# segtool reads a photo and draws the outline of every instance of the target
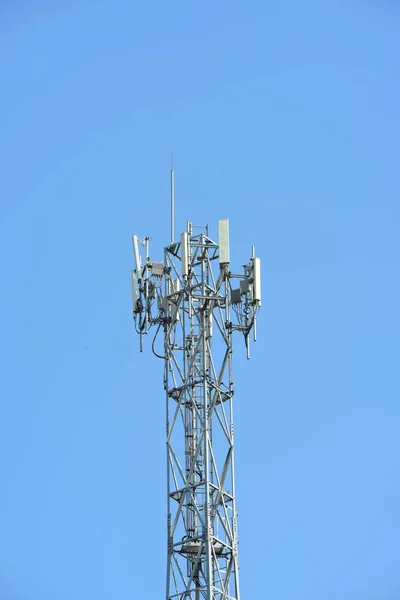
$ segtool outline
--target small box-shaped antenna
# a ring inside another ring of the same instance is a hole
[[[261,306],[261,278],[260,259],[254,256],[253,261],[253,302],[259,306]]]
[[[249,279],[246,278],[240,281],[240,293],[244,295],[248,293],[250,288],[250,284]]]
[[[218,222],[219,246],[219,263],[222,265],[229,264],[230,260],[229,235],[229,219],[220,219]]]
[[[134,258],[135,256],[136,271],[138,279],[139,281],[141,278],[141,258],[140,256],[138,242],[139,242],[138,238],[135,234],[132,238],[133,244]]]
[[[181,236],[181,252],[182,272],[182,276],[184,277],[188,275],[189,271],[189,258],[188,254],[189,250],[188,245],[188,233],[182,233]]]
[[[153,262],[152,265],[152,275],[156,277],[162,277],[164,272],[164,266],[162,262]]]
[[[232,289],[231,292],[231,303],[234,304],[239,304],[242,302],[241,293],[240,289]]]

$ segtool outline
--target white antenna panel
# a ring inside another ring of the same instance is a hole
[[[188,244],[188,233],[182,233],[181,236],[181,250],[182,272],[182,276],[186,277],[189,273],[189,262],[188,249],[189,251]]]
[[[179,304],[176,304],[172,302],[170,305],[170,309],[172,321],[174,322],[179,321]]]
[[[229,235],[229,219],[220,219],[218,222],[219,246],[219,264],[229,264],[230,260]]]
[[[169,294],[177,294],[180,290],[180,281],[177,277],[176,279],[171,279],[170,281],[169,290]]]
[[[136,271],[139,281],[141,278],[141,258],[140,256],[138,242],[139,242],[138,238],[135,234],[132,238],[133,242],[134,258],[135,256]]]
[[[253,260],[253,301],[261,307],[261,278],[260,259],[256,257]]]

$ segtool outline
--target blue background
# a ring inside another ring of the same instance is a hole
[[[234,268],[248,261],[252,243],[262,258],[263,302],[257,342],[247,363],[242,339],[235,340],[236,457],[242,599],[289,600],[394,600],[400,598],[399,368],[400,84],[400,7],[391,0],[295,0],[235,2],[84,0],[67,2],[2,2],[0,10],[0,253],[1,257],[0,546],[0,597],[9,600],[101,600],[164,597],[166,557],[165,423],[162,367],[149,350],[140,355],[131,317],[130,270],[133,266],[131,234],[151,235],[153,259],[162,259],[162,248],[169,240],[169,162],[172,149],[176,158],[177,232],[184,231],[186,220],[208,224],[215,238],[218,218],[229,217]]]

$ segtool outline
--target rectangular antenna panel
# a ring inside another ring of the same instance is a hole
[[[133,269],[131,272],[132,292],[132,299],[133,311],[135,311],[138,298],[137,279],[136,273]]]
[[[164,267],[162,262],[153,262],[152,265],[152,274],[153,276],[162,277],[164,271]]]
[[[187,276],[189,272],[189,258],[188,254],[189,250],[188,245],[188,233],[182,233],[181,236],[181,250],[182,272],[182,276]]]
[[[173,302],[170,303],[170,307],[171,317],[173,322],[178,321],[179,321],[179,305]]]
[[[229,219],[220,219],[218,222],[219,246],[219,264],[229,264],[230,260],[229,235]]]
[[[170,279],[169,282],[169,295],[176,294],[180,291],[180,281],[177,277],[176,279]]]
[[[249,293],[250,285],[249,279],[246,278],[240,281],[240,290],[241,294],[246,294],[248,291]]]
[[[231,292],[231,303],[234,304],[240,304],[242,300],[241,295],[240,289],[232,289]]]
[[[260,263],[260,259],[255,257],[253,260],[253,302],[261,306],[261,276]]]
[[[136,270],[138,277],[139,281],[141,278],[141,258],[139,252],[138,242],[138,238],[135,234],[132,238],[133,242],[134,257],[135,257]]]

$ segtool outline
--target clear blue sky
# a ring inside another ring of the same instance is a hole
[[[236,342],[236,440],[242,600],[398,600],[400,596],[400,376],[400,233],[400,9],[396,0],[293,0],[241,2],[111,1],[30,2],[2,0],[0,10],[0,244],[2,280],[1,308],[0,493],[0,598],[6,600],[116,600],[164,598],[166,555],[164,405],[161,366],[149,350],[140,356],[131,318],[130,270],[133,265],[131,234],[152,236],[153,258],[160,258],[168,237],[169,156],[172,149],[176,156],[177,230],[184,230],[186,220],[209,223],[213,235],[219,218],[229,217],[237,269],[248,259],[252,243],[262,258],[264,303],[259,321],[259,339],[247,363],[240,338]]]

